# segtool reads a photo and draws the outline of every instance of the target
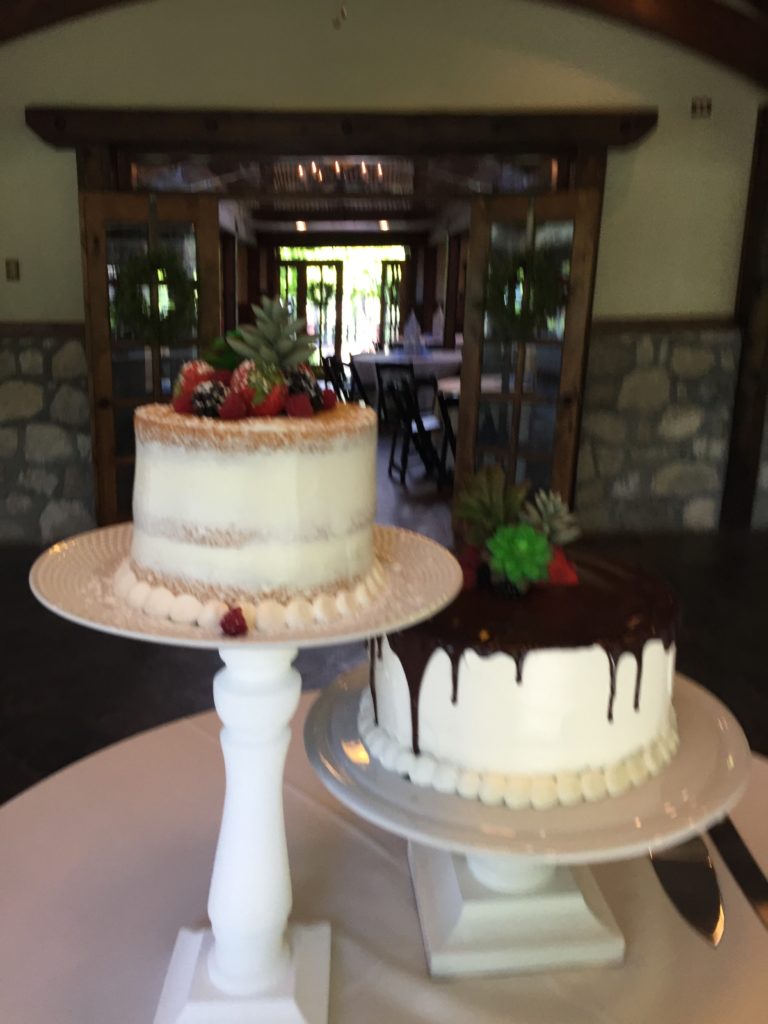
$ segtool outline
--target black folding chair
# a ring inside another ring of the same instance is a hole
[[[445,469],[431,436],[442,429],[441,419],[433,413],[423,413],[419,407],[417,385],[405,376],[399,382],[388,384],[387,396],[392,415],[393,430],[388,467],[388,476],[392,478],[393,470],[398,472],[401,485],[405,484],[411,448],[415,450],[422,462],[428,477],[435,476],[440,485],[446,479]],[[398,442],[400,442],[400,453],[396,455]]]

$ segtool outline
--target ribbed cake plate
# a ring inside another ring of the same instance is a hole
[[[301,678],[292,663],[300,647],[332,645],[406,627],[431,616],[451,601],[461,587],[462,573],[452,554],[429,539],[399,528],[375,527],[375,554],[383,569],[383,584],[367,605],[333,622],[267,634],[252,633],[234,640],[194,626],[177,625],[130,608],[114,598],[112,582],[117,566],[130,554],[131,528],[129,524],[89,532],[54,545],[35,562],[30,573],[30,588],[43,605],[68,620],[113,635],[182,647],[218,649],[225,666],[214,677],[214,702],[223,724],[221,739],[226,779],[224,806],[208,901],[211,928],[179,931],[155,1017],[155,1024],[275,1024],[323,1024],[327,1021],[330,962],[330,926],[326,923],[288,926],[291,890],[283,811],[282,784],[291,720],[300,698]]]
[[[722,819],[745,792],[750,767],[750,748],[736,719],[713,695],[682,675],[676,677],[674,700],[681,746],[671,762],[655,777],[620,796],[570,807],[515,811],[418,786],[371,759],[358,734],[358,705],[367,682],[367,672],[353,669],[320,694],[305,724],[305,743],[310,761],[327,788],[345,805],[370,822],[409,840],[409,860],[429,968],[434,975],[504,973],[622,962],[625,950],[624,938],[587,865],[628,859],[673,846]]]

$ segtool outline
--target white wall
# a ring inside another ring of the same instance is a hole
[[[659,106],[659,127],[650,138],[630,150],[610,153],[595,304],[596,316],[728,315],[732,313],[757,107],[766,94],[745,80],[675,46],[593,16],[521,0],[348,0],[349,17],[340,31],[332,27],[336,3],[307,0],[153,0],[72,22],[0,47],[0,259],[19,257],[23,274],[19,283],[0,282],[0,320],[70,320],[83,318],[74,155],[46,147],[23,124],[26,105],[64,105],[286,109],[447,110]],[[692,121],[688,111],[693,94],[713,97],[712,120]]]

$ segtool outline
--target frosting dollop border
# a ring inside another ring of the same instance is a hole
[[[669,763],[680,745],[674,708],[670,706],[668,718],[658,737],[625,758],[601,767],[590,767],[581,771],[534,775],[490,773],[477,772],[426,754],[415,754],[411,748],[402,745],[376,724],[371,693],[366,689],[361,696],[358,714],[358,728],[361,740],[369,755],[385,768],[407,778],[416,785],[468,799],[478,799],[489,807],[504,804],[513,810],[532,809],[541,810],[596,801],[621,794],[655,776]]]

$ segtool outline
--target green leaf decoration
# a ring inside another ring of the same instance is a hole
[[[227,332],[226,340],[234,352],[246,359],[252,359],[263,365],[279,367],[282,371],[290,371],[309,361],[316,348],[315,340],[303,333],[306,324],[305,320],[293,317],[287,308],[283,307],[279,300],[263,296],[261,306],[253,306],[255,324],[243,325],[233,331]]]
[[[546,579],[549,565],[552,555],[552,548],[546,537],[529,524],[500,526],[487,543],[492,571],[502,575],[521,591],[526,590],[530,583]]]
[[[532,526],[546,536],[550,543],[556,546],[562,546],[578,538],[581,532],[577,519],[559,495],[552,491],[538,491],[531,500],[526,502],[521,511],[521,521]]]
[[[462,521],[469,543],[483,547],[489,538],[502,525],[514,524],[519,521],[523,505],[528,492],[528,484],[516,485],[508,484],[503,469],[498,466],[484,468],[474,475],[457,499],[456,508],[457,518]]]

